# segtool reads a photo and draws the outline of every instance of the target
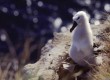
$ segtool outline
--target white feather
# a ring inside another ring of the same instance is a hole
[[[84,11],[80,11],[74,15],[73,20],[77,22],[78,25],[76,27],[73,31],[72,34],[72,44],[71,44],[69,56],[78,64],[82,66],[87,66],[89,62],[89,64],[95,64],[96,62],[95,55],[94,57],[93,50],[93,36],[89,21],[89,18],[88,18],[86,13]],[[79,20],[76,18],[80,17]]]

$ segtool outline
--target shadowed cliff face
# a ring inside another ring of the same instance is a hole
[[[23,70],[23,74],[24,80],[41,80],[39,79],[48,80],[75,80],[77,78],[79,80],[99,80],[110,79],[110,70],[109,72],[110,63],[109,65],[110,59],[110,42],[109,38],[110,39],[109,35],[110,33],[109,28],[110,30],[110,23],[106,21],[105,23],[97,26],[93,25],[92,24],[92,28],[94,36],[94,42],[95,44],[94,49],[94,53],[97,54],[102,55],[103,57],[104,63],[101,63],[103,64],[98,66],[92,67],[88,71],[86,67],[86,70],[84,67],[78,66],[68,57],[68,51],[70,46],[71,40],[71,35],[69,31],[63,32],[65,33],[60,33],[54,34],[54,38],[51,40],[49,40],[47,44],[42,49],[42,54],[40,60],[34,64],[29,64],[25,66]],[[64,69],[64,64],[68,64],[67,63],[71,64],[76,68],[70,71],[70,72],[66,69]],[[45,73],[48,72],[49,74]]]

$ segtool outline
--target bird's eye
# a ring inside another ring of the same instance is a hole
[[[78,20],[80,17],[77,18],[77,19]]]

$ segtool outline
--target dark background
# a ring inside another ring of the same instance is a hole
[[[66,26],[70,23],[72,23],[72,18],[74,14],[78,11],[83,10],[87,11],[90,15],[91,20],[89,21],[93,24],[95,24],[96,19],[97,21],[101,19],[103,13],[109,13],[110,11],[110,1],[108,0],[0,0],[0,54],[4,55],[6,54],[10,54],[18,57],[20,56],[24,57],[27,54],[29,54],[27,62],[34,62],[38,60],[40,56],[41,52],[41,49],[49,39],[53,38],[53,32],[60,32],[62,26]],[[26,40],[29,50],[30,51],[26,53],[25,50]],[[56,20],[56,24],[55,22]],[[24,53],[25,55],[23,55]]]

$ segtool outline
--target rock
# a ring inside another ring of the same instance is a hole
[[[68,29],[68,31],[61,33],[55,33],[54,35],[54,39],[48,41],[48,42],[42,49],[42,54],[40,59],[34,64],[29,64],[25,66],[24,67],[22,72],[23,74],[23,80],[59,80],[59,77],[61,80],[74,80],[73,76],[71,76],[75,73],[71,73],[67,71],[63,70],[63,68],[61,68],[62,64],[63,61],[68,62],[73,64],[76,65],[75,63],[70,60],[67,59],[68,51],[70,46],[71,40],[71,35],[69,31]],[[107,67],[108,69],[110,66],[108,63],[110,63],[110,58],[109,60],[110,54],[110,37],[107,37],[110,35],[110,31],[107,30],[110,30],[110,23],[108,22],[106,22],[103,24],[97,25],[99,26],[92,25],[92,29],[94,34],[94,42],[96,45],[95,50],[96,50],[95,52],[99,54],[102,54],[105,61],[105,63],[101,64],[103,65],[98,67],[99,71],[94,73],[94,71],[90,72],[85,76],[79,76],[79,79],[85,80],[85,77],[89,77],[89,79],[91,78],[91,80],[97,80],[101,79],[100,80],[106,79],[106,77],[105,73],[108,74],[109,74],[110,70],[109,68],[108,71],[106,72],[101,71],[105,69],[104,65],[106,65],[106,69]],[[102,78],[100,75],[98,75],[100,73],[103,77],[103,79]],[[92,79],[90,76],[87,76],[88,74],[92,76]],[[99,52],[97,51],[100,50]],[[98,78],[96,77],[98,76]],[[110,79],[110,76],[109,77]],[[65,76],[65,79],[64,78]]]
[[[22,80],[58,80],[58,74],[56,72],[61,62],[65,57],[65,56],[68,52],[68,51],[70,44],[70,33],[68,32],[66,33],[55,33],[55,38],[51,41],[53,42],[49,41],[45,46],[45,47],[42,48],[42,54],[40,60],[34,64],[29,64],[24,67],[23,71],[23,75],[24,79]]]

